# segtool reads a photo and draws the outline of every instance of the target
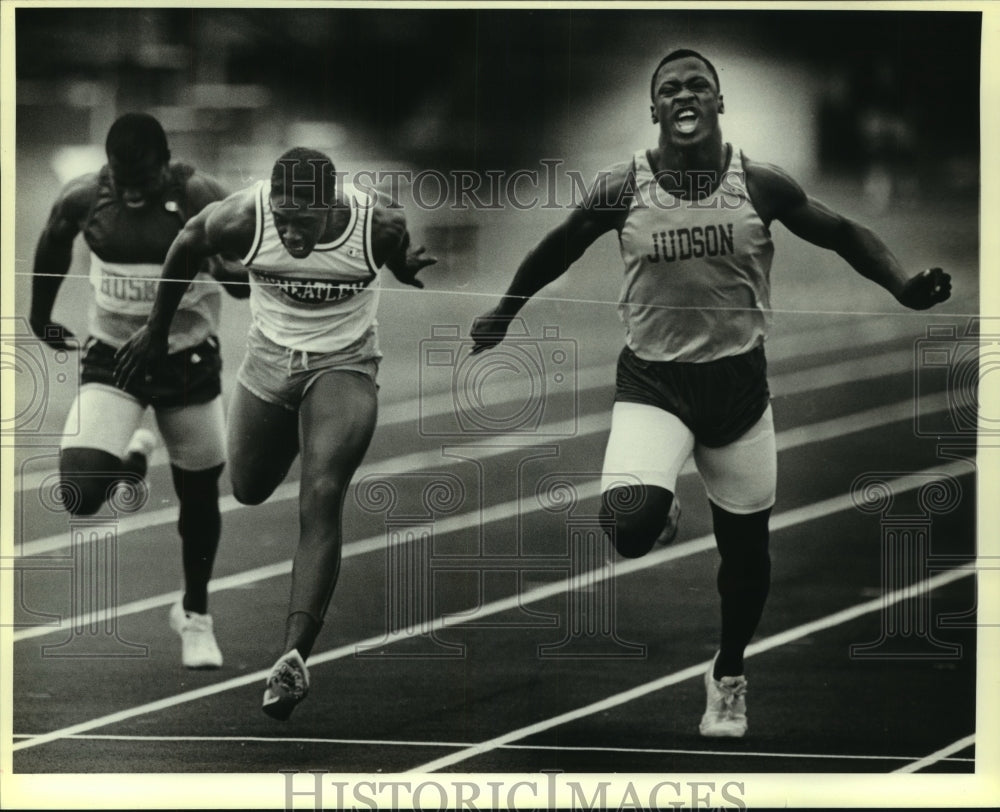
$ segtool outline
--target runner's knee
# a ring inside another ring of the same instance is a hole
[[[218,502],[218,481],[225,464],[220,464],[206,469],[193,471],[184,469],[171,464],[171,472],[175,491],[181,503],[191,504],[209,502],[214,503]]]
[[[231,481],[234,497],[240,504],[250,506],[259,505],[266,501],[273,492],[276,486],[263,485],[241,478],[234,468],[231,473]]]
[[[123,475],[121,460],[114,455],[98,449],[84,448],[65,448],[60,453],[60,482],[58,490],[58,497],[64,508],[72,515],[86,516],[96,513],[107,499],[113,487],[119,482]]]
[[[318,475],[303,477],[300,495],[300,503],[301,511],[304,516],[314,516],[318,518],[339,515],[340,508],[349,483],[349,478],[335,473],[325,473]]]
[[[626,558],[638,558],[649,552],[665,525],[674,495],[663,487],[642,485],[610,488],[602,494],[601,523],[619,553]]]
[[[738,514],[725,510],[710,500],[714,531],[720,555],[724,564],[727,579],[752,582],[769,577],[770,569],[769,542],[769,528],[770,508],[747,514]]]

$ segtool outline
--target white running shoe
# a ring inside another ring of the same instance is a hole
[[[268,677],[262,704],[262,710],[271,717],[283,721],[288,719],[295,706],[305,698],[309,690],[309,673],[305,663],[297,650],[293,649],[278,659]]]
[[[747,681],[745,676],[725,676],[720,680],[716,680],[713,675],[715,657],[704,676],[707,697],[706,708],[699,726],[700,734],[707,737],[743,737],[748,729],[746,706]]]
[[[180,600],[171,607],[170,618],[170,627],[181,636],[182,644],[182,662],[185,667],[191,669],[217,669],[223,665],[223,656],[214,636],[212,615],[208,614],[201,614],[185,611]]]
[[[655,543],[661,546],[666,546],[672,543],[675,539],[678,533],[681,510],[678,498],[674,495],[664,528],[663,528]]]
[[[155,434],[148,429],[142,428],[138,428],[133,434],[125,450],[124,456],[127,457],[133,453],[138,453],[149,459],[158,444],[158,440]]]

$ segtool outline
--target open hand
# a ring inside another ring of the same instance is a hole
[[[901,291],[897,296],[898,301],[905,306],[917,310],[924,310],[948,299],[951,294],[951,275],[937,267],[927,269],[908,280]]]
[[[501,343],[506,335],[513,317],[499,314],[493,310],[476,318],[469,333],[474,343],[469,355],[475,355],[496,346]]]
[[[128,341],[116,352],[116,362],[115,379],[118,386],[125,389],[136,375],[140,374],[148,378],[152,368],[159,359],[167,353],[167,338],[160,338],[150,331],[148,325],[144,325],[132,335]]]
[[[425,248],[421,246],[414,249],[407,248],[404,262],[401,267],[389,267],[399,281],[420,289],[424,288],[424,283],[415,277],[422,269],[437,262],[436,258],[424,255]]]

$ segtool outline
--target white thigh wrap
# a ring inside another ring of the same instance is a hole
[[[692,453],[710,499],[725,510],[738,514],[748,514],[773,506],[776,494],[776,451],[772,412],[770,404],[760,419],[740,438],[724,447],[709,448],[696,443],[692,433],[675,415],[649,405],[620,402],[613,405],[611,430],[607,446],[602,474],[602,492],[614,487],[640,484],[657,486],[675,493],[677,477]]]
[[[611,432],[608,440],[602,475],[602,492],[612,487],[642,484],[658,486],[674,493],[678,474],[694,448],[694,434],[674,415],[654,406],[625,402],[616,402],[613,407]]]
[[[764,414],[747,432],[734,442],[720,448],[695,447],[694,458],[710,499],[725,510],[738,514],[753,513],[774,506],[776,494],[776,449],[772,410],[769,404]]]
[[[172,464],[186,471],[197,471],[215,467],[226,460],[224,412],[221,395],[207,403],[188,406],[156,410],[157,425],[162,436]]]
[[[139,426],[144,410],[134,397],[112,386],[98,383],[89,383],[81,386],[76,402],[71,407],[61,442],[61,448],[88,448],[101,450],[118,457],[122,456],[133,433]],[[79,414],[79,431],[76,430],[76,414]]]

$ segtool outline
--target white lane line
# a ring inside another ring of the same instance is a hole
[[[543,745],[509,744],[499,749],[520,750],[553,750],[559,752],[571,751],[649,754],[709,756],[721,756],[726,757],[739,756],[767,758],[808,759],[819,760],[906,761],[912,758],[907,756],[883,755],[770,752],[725,750],[724,751],[665,748],[580,747],[557,745]],[[952,757],[943,759],[950,762],[975,762],[975,758]]]
[[[779,451],[876,427],[904,419],[912,413],[913,402],[904,401],[885,407],[880,407],[779,433],[775,441]],[[435,524],[435,534],[457,532],[519,515],[526,515],[543,509],[537,501],[515,499],[474,512],[438,520]],[[291,558],[280,562],[212,580],[208,588],[213,593],[288,573],[291,568]],[[80,628],[107,620],[107,609],[62,620],[57,624],[38,625],[15,631],[14,642],[55,633],[66,628]],[[406,461],[392,471],[398,473],[457,463],[457,458],[439,457],[429,451],[398,458]],[[179,598],[179,592],[171,592],[121,605],[114,612],[121,617],[171,604]],[[387,541],[383,534],[344,544],[343,558],[349,558],[385,548]],[[924,414],[948,408],[947,398],[943,393],[927,397],[921,406]],[[474,455],[478,460],[509,451],[511,447],[498,444],[494,447],[478,446]],[[579,485],[577,498],[584,500],[599,495],[599,482],[595,480]],[[33,547],[46,539],[24,545],[37,555],[53,548]],[[690,458],[681,471],[684,476],[697,473]],[[598,418],[606,423],[610,416],[602,415]],[[961,473],[970,472],[968,466]]]
[[[843,323],[827,324],[815,330],[805,331],[783,332],[768,339],[767,345],[768,361],[772,365],[821,350],[829,350],[833,344],[848,352],[857,345],[844,346],[843,339],[849,339],[856,342],[858,330],[863,329],[865,342],[869,344],[882,343],[911,336],[917,341],[920,336],[913,336],[911,325],[888,319],[873,321],[867,320],[860,326],[854,318]],[[413,397],[380,405],[379,426],[388,426],[408,422],[420,415],[426,418],[443,415],[454,410],[455,396],[450,392],[434,392],[422,397]],[[602,363],[581,368],[576,373],[576,387],[578,392],[590,389],[613,386],[615,364]],[[17,479],[15,491],[34,490],[57,469],[29,471]],[[480,394],[484,402],[502,404],[511,400],[508,385],[488,382]],[[164,448],[160,445],[150,458],[150,468],[163,467],[169,462]],[[908,365],[891,371],[900,372],[912,367],[913,352],[901,353]]]
[[[360,739],[300,737],[173,735],[88,734],[66,736],[65,740],[152,743],[251,742],[273,744],[303,744],[422,748],[445,748],[474,746],[472,742]],[[814,753],[803,753],[726,750],[722,751],[669,748],[650,748],[599,746],[541,745],[518,743],[503,746],[497,749],[516,751],[540,751],[711,756],[824,760],[899,761],[911,762],[914,756]],[[958,763],[974,763],[976,759],[969,757],[943,757],[937,760]],[[13,739],[28,739],[42,734],[14,734]]]
[[[494,454],[509,453],[513,448],[578,439],[609,430],[610,412],[601,412],[586,417],[572,418],[546,426],[546,436],[515,437],[511,436],[487,436],[480,438],[462,438],[462,442],[448,442],[445,437],[436,448],[363,463],[354,477],[355,482],[372,473],[398,473],[455,464],[455,460],[442,457],[443,446],[496,447]],[[897,360],[891,363],[878,360],[881,356],[838,364],[776,377],[771,383],[772,394],[777,397],[799,394],[850,381],[879,377],[892,368],[898,367],[899,354],[890,354]],[[884,425],[877,422],[880,413],[892,414],[897,421],[917,414],[918,407],[924,409],[924,414],[943,411],[949,407],[946,392],[924,396],[919,402],[906,400],[889,407],[876,407],[857,414],[872,425]],[[125,535],[150,527],[175,523],[177,506],[122,517],[116,524],[119,541]],[[68,548],[70,535],[67,531],[22,543],[14,548],[15,555],[23,557],[37,555]],[[267,501],[268,505],[298,497],[298,480],[281,484]],[[220,498],[220,512],[225,513],[245,507],[230,496]],[[826,421],[817,425],[826,427],[827,433],[818,439],[826,439],[837,434],[829,434],[830,428],[838,425],[837,420],[854,419],[849,416]],[[812,427],[802,426],[787,431],[808,434]],[[693,470],[689,462],[687,471]]]
[[[913,351],[903,350],[884,353],[777,375],[770,382],[772,395],[780,396],[907,371],[912,368],[914,356]],[[439,416],[454,412],[456,405],[454,392],[449,391],[389,404],[380,408],[378,426],[390,426]],[[614,386],[614,365],[603,364],[581,369],[576,376],[576,394],[593,389]],[[55,468],[25,472],[15,479],[15,492],[34,491],[56,472]],[[511,402],[510,383],[498,384],[487,383],[477,395],[482,402],[498,405]],[[151,467],[163,466],[168,462],[165,450],[160,445],[154,453],[150,462]],[[549,434],[561,434],[558,430],[549,430]],[[447,442],[449,437],[443,437],[442,441]]]
[[[896,773],[914,773],[943,760],[954,760],[948,758],[954,753],[962,750],[972,745],[976,739],[974,734],[965,737],[938,751],[899,769],[895,770]]]
[[[413,768],[406,772],[427,773],[437,771],[476,757],[513,742],[609,709],[614,708],[686,680],[702,676],[711,664],[710,659],[628,690],[536,723],[506,733],[457,752]],[[917,584],[862,603],[758,641],[747,648],[745,656],[749,657],[823,630],[836,626],[912,597],[915,592],[931,591],[966,576],[966,572],[949,571],[927,579]]]
[[[383,633],[312,656],[309,661],[311,667],[353,655],[359,650],[382,647],[435,631],[458,626],[562,594],[575,588],[592,586],[607,579],[648,569],[668,561],[714,548],[714,538],[707,534],[693,540],[652,552],[641,558],[616,561],[611,565],[488,603],[480,606],[470,613],[439,617],[431,621],[421,621],[394,632]],[[270,672],[268,668],[76,724],[14,744],[12,750],[29,748],[143,715],[263,681]],[[850,493],[772,517],[771,529],[780,529],[815,519],[850,507],[854,503]],[[893,493],[901,493],[924,484],[928,480],[906,475],[887,484]],[[892,595],[913,596],[921,587],[921,583],[861,605],[888,606]],[[954,462],[948,465],[919,473],[948,475],[968,470],[968,463]],[[973,574],[973,570],[947,572],[923,583],[939,585],[941,577],[953,580]],[[747,649],[749,655],[759,648],[759,643]],[[803,629],[813,630],[809,623],[796,628]],[[702,674],[704,667],[699,670],[692,671],[692,675]]]

